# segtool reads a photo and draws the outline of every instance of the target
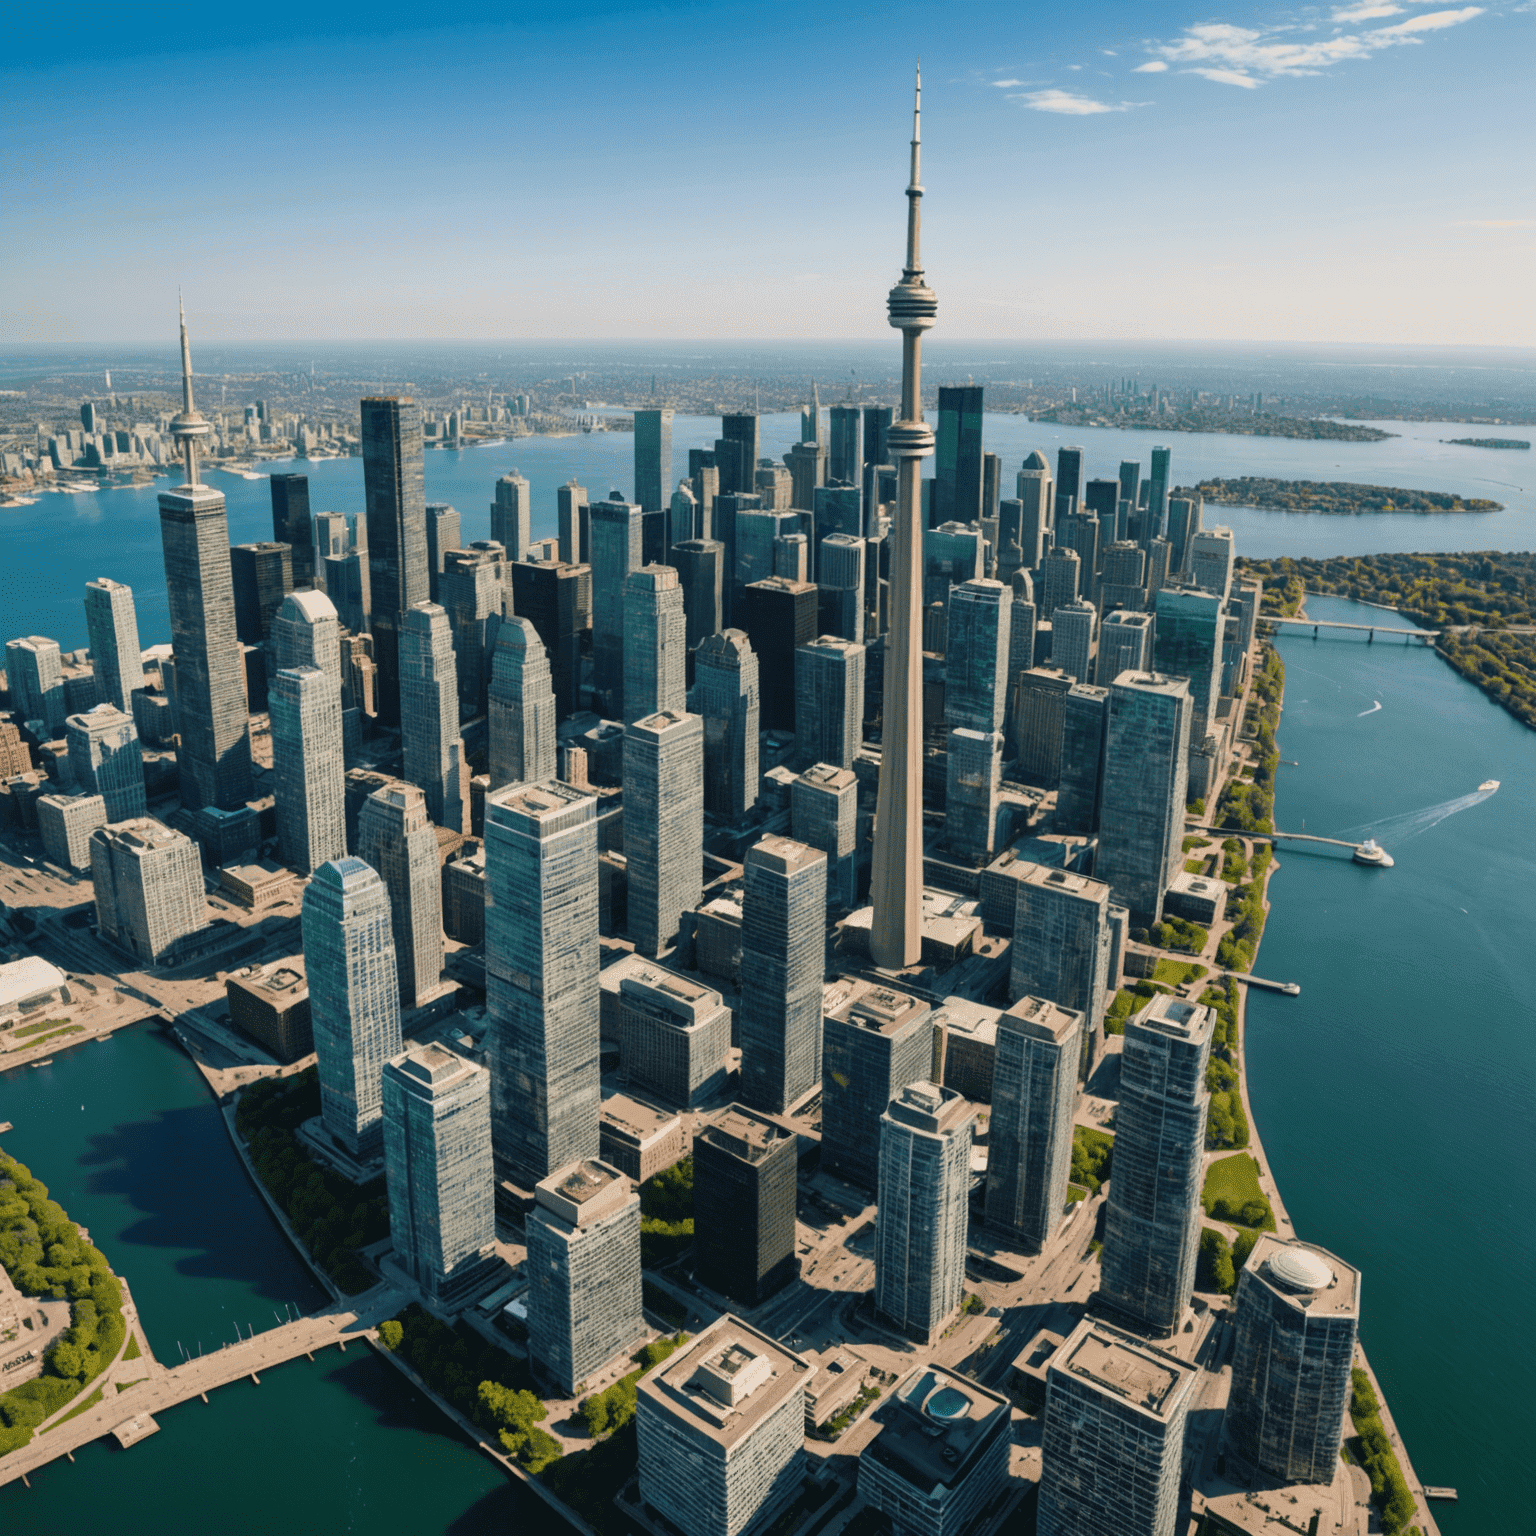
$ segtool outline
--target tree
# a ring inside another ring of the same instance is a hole
[[[1204,1228],[1201,1235],[1197,1263],[1197,1287],[1226,1294],[1232,1294],[1236,1283],[1232,1251],[1224,1235],[1212,1228]]]
[[[403,1326],[397,1319],[389,1319],[380,1324],[379,1337],[381,1343],[392,1352],[398,1348],[403,1338]]]

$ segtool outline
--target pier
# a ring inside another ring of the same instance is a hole
[[[1288,996],[1300,996],[1300,984],[1293,982],[1281,982],[1249,974],[1229,971],[1227,975],[1230,979],[1262,989],[1281,993]]]
[[[1364,843],[1310,834],[1283,832],[1247,832],[1239,829],[1202,825],[1186,822],[1186,832],[1202,832],[1224,837],[1240,837],[1258,841],[1268,841],[1273,844],[1281,840],[1324,844],[1359,851],[1365,847]]]

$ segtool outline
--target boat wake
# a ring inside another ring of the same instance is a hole
[[[1365,710],[1358,712],[1357,719],[1366,716],[1381,710],[1383,708],[1381,701],[1374,701],[1372,706]]]
[[[1361,835],[1377,841],[1399,843],[1417,836],[1456,814],[1489,799],[1497,789],[1481,789],[1429,807],[1384,818],[1348,829],[1345,836]]]

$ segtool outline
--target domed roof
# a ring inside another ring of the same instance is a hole
[[[932,1395],[924,1406],[924,1411],[932,1418],[942,1421],[952,1421],[965,1417],[969,1411],[970,1403],[965,1394],[951,1387],[946,1386],[941,1388]]]
[[[1313,1249],[1298,1245],[1287,1245],[1271,1254],[1267,1264],[1271,1275],[1282,1284],[1293,1290],[1310,1291],[1326,1288],[1334,1279],[1333,1271],[1323,1256]]]

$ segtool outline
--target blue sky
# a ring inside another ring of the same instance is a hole
[[[1536,0],[1487,0],[1480,5],[1351,0],[1336,5],[1040,3],[864,6],[589,3],[560,9],[457,3],[443,24],[420,4],[122,8],[10,0],[0,72],[8,124],[1,140],[0,342],[142,340],[164,333],[180,282],[199,334],[210,339],[877,336],[900,261],[911,64],[924,55],[925,259],[952,337],[1138,337],[1529,345],[1536,341]]]

